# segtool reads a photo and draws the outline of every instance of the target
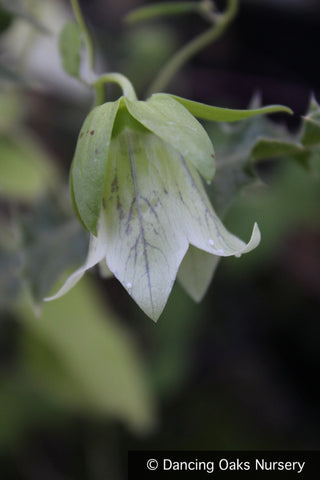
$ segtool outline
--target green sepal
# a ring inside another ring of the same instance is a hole
[[[86,228],[95,235],[97,235],[97,224],[101,207],[108,155],[112,132],[121,99],[121,98],[114,102],[109,102],[94,108],[87,117],[81,129],[78,140],[72,165],[71,176],[71,187],[73,194],[73,200],[76,207],[76,212]]]
[[[214,150],[210,139],[201,124],[180,104],[170,96],[166,94],[154,94],[146,102],[140,101],[133,102],[125,98],[126,105],[130,114],[145,127],[156,135],[165,142],[176,149],[186,160],[190,161],[199,172],[207,181],[211,181],[215,171]]]
[[[61,31],[59,39],[59,49],[61,60],[62,66],[65,72],[70,75],[77,78],[79,77],[80,63],[81,59],[80,54],[82,43],[82,33],[80,27],[74,22],[70,22],[65,24]]]
[[[72,168],[71,166],[70,177],[69,185],[70,187],[70,196],[73,209],[79,221],[84,229],[87,230],[87,228],[85,224],[83,222],[79,213],[77,205],[75,199],[73,184],[72,177]]]
[[[266,114],[283,112],[291,114],[293,113],[289,107],[278,105],[272,105],[255,109],[243,110],[230,109],[211,106],[179,97],[174,95],[169,96],[181,104],[194,116],[203,120],[223,122],[233,122],[246,119],[254,116]]]

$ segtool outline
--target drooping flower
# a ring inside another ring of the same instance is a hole
[[[95,108],[90,112],[81,129],[71,170],[71,189],[74,207],[82,223],[90,233],[89,252],[85,264],[70,276],[57,294],[47,300],[55,299],[64,294],[78,282],[87,269],[99,264],[104,275],[114,275],[145,313],[153,319],[157,320],[166,303],[182,262],[184,272],[191,277],[181,283],[197,301],[203,296],[210,281],[216,257],[239,256],[255,248],[260,243],[260,232],[256,224],[247,244],[229,232],[216,215],[206,193],[200,175],[208,182],[212,179],[215,167],[213,146],[205,130],[191,113],[195,104],[184,100],[165,94],[155,94],[145,102],[123,96],[114,102],[109,102]],[[205,270],[203,275],[197,276],[199,269]]]

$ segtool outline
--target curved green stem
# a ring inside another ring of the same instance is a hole
[[[105,102],[104,85],[107,83],[117,83],[121,87],[124,96],[133,101],[138,100],[134,89],[131,83],[124,75],[117,73],[107,73],[99,77],[93,84],[93,86],[96,92],[96,97],[95,104],[96,106],[101,104]]]
[[[218,39],[224,32],[228,26],[233,20],[237,13],[238,9],[238,0],[228,0],[226,11],[222,14],[215,14],[214,19],[215,23],[210,29],[193,39],[173,56],[164,67],[149,88],[147,96],[151,95],[152,93],[162,91],[169,83],[173,77],[181,68],[188,61],[196,54],[208,45]]]
[[[78,0],[70,0],[74,15],[78,24],[82,31],[84,36],[88,54],[89,64],[92,71],[94,70],[95,58],[93,42],[90,34],[86,24],[81,10],[79,4]]]

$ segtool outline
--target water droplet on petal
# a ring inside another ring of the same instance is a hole
[[[133,285],[129,282],[126,284],[127,288],[131,288],[132,286]]]
[[[209,243],[212,247],[214,245],[214,241],[211,239],[209,239]]]
[[[218,249],[217,252],[217,254],[221,254],[221,255],[225,253],[223,249]]]
[[[241,253],[239,253],[235,254],[236,259],[237,258],[240,258],[241,257]]]

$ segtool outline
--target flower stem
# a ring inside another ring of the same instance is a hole
[[[221,36],[237,14],[238,8],[238,0],[228,0],[227,7],[224,13],[220,14],[215,13],[211,16],[211,20],[214,21],[214,25],[209,29],[192,40],[180,50],[169,60],[160,73],[152,83],[148,91],[148,96],[155,92],[163,91],[177,72],[196,54],[208,45],[214,42]]]
[[[131,83],[124,75],[117,73],[107,73],[100,76],[93,84],[93,86],[96,92],[96,100],[95,102],[96,106],[101,104],[105,102],[104,88],[105,83],[117,83],[121,88],[124,96],[133,101],[138,100],[134,89]]]
[[[85,21],[80,7],[79,4],[78,0],[70,0],[73,11],[78,24],[82,31],[84,36],[87,50],[88,54],[88,57],[90,68],[93,72],[94,70],[95,58],[93,42]]]

